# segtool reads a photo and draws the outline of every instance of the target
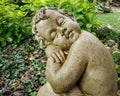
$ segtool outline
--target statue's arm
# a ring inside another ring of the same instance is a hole
[[[60,47],[53,44],[52,44],[48,46],[47,47],[45,50],[45,51],[47,58],[51,59],[54,63],[59,63],[57,64],[64,63],[66,56],[67,53],[69,53],[64,51],[64,53]],[[57,66],[57,65],[56,64],[56,66]]]
[[[80,78],[80,77],[84,71],[86,67],[87,63],[87,59],[84,53],[86,52],[83,51],[84,47],[83,49],[81,44],[81,46],[78,46],[77,44],[71,48],[67,57],[64,63],[65,64],[58,64],[54,63],[49,59],[48,59],[46,71],[46,76],[48,81],[52,87],[55,92],[58,93],[62,93],[67,91],[71,89],[76,83]]]

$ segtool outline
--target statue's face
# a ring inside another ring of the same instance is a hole
[[[36,28],[38,32],[36,35],[39,36],[43,36],[41,37],[45,38],[46,41],[51,42],[56,45],[60,46],[63,50],[68,50],[73,42],[78,39],[80,32],[80,28],[77,22],[62,14],[61,14],[58,12],[54,10],[47,10],[46,13],[49,17],[49,18],[45,20],[41,20],[40,22],[36,24]]]

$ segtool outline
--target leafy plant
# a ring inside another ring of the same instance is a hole
[[[34,15],[36,11],[38,11],[41,7],[45,7],[46,6],[51,7],[62,8],[67,10],[73,14],[80,25],[81,27],[81,29],[83,29],[87,30],[91,32],[95,32],[96,29],[99,25],[99,21],[98,23],[95,17],[95,14],[92,13],[95,11],[93,4],[89,3],[88,0],[60,0],[62,1],[56,0],[22,0],[18,1],[14,0],[8,1],[10,0],[1,0],[0,3],[0,16],[1,14],[0,21],[1,21],[0,26],[1,26],[0,31],[0,43],[2,46],[6,46],[9,43],[13,42],[20,43],[26,36],[31,35],[31,22]]]
[[[114,61],[116,64],[116,68],[118,76],[118,80],[117,78],[118,84],[119,89],[120,87],[120,50],[117,50],[112,53],[112,54]]]
[[[76,7],[75,10],[77,11],[73,11],[78,22],[81,28],[82,29],[86,30],[90,32],[95,32],[98,27],[100,26],[100,22],[96,19],[96,15],[94,14],[93,14],[95,10],[93,4],[92,4],[88,2],[80,2],[82,3],[77,3],[77,6],[75,3]]]
[[[116,52],[115,50],[112,54],[113,57],[116,64],[120,65],[120,51],[118,49]],[[119,71],[120,71],[120,70],[119,69]]]
[[[118,44],[120,43],[119,38],[120,40],[119,36],[120,37],[119,33],[114,29],[113,28],[112,26],[108,24],[109,25],[104,25],[97,29],[96,34],[97,37],[104,43],[108,42],[106,41],[111,39],[116,41],[115,42],[119,43]]]
[[[44,51],[44,49],[40,49],[38,43],[34,40],[36,39],[30,39],[33,37],[30,37],[25,40],[25,43],[20,43],[22,44],[15,48],[14,49],[14,44],[12,44],[4,48],[4,50],[0,49],[0,82],[0,89],[0,94],[5,94],[9,88],[10,93],[7,96],[16,92],[20,90],[23,90],[26,95],[24,96],[36,96],[36,91],[38,91],[39,86],[45,84],[46,82],[45,73],[46,59]],[[20,93],[19,91],[18,93]]]
[[[5,46],[8,44],[6,43],[12,43],[10,42],[17,41],[15,42],[20,43],[21,39],[24,39],[25,35],[31,34],[31,27],[28,25],[32,25],[29,23],[31,22],[31,18],[23,18],[26,16],[26,12],[22,11],[18,5],[12,4],[8,4],[10,3],[6,0],[7,1],[3,0],[1,1],[0,2],[0,16],[1,14],[0,21],[0,45]]]
[[[98,27],[99,27],[101,23],[97,20],[95,15],[94,12],[96,11],[93,4],[88,1],[90,0],[60,0],[62,1],[56,0],[40,0],[39,2],[41,3],[41,7],[40,5],[39,8],[44,7],[42,6],[55,7],[61,9],[65,9],[69,12],[73,14],[78,22],[82,30],[83,29],[84,29],[90,32],[95,32]],[[39,6],[35,6],[39,3],[35,3],[38,1],[36,0],[34,0],[34,3],[32,0],[33,5],[33,9],[38,10],[38,7]]]

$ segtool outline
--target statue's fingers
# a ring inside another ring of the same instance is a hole
[[[62,63],[64,62],[64,60],[60,53],[57,52],[56,54]]]
[[[60,50],[60,53],[64,61],[65,61],[65,56],[62,50]]]
[[[53,62],[55,62],[55,59],[54,58],[50,56],[49,59]]]
[[[60,61],[58,57],[57,58],[56,54],[53,53],[51,56],[53,57],[56,63],[60,63]]]
[[[68,52],[64,51],[64,54],[67,55],[68,55]]]
[[[65,34],[68,38],[69,37],[69,33],[71,32],[67,31],[66,30]]]

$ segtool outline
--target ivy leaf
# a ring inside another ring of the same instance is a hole
[[[6,40],[5,39],[1,37],[0,40],[2,47],[6,46]]]
[[[12,42],[12,38],[11,37],[7,37],[7,41],[10,42]]]

